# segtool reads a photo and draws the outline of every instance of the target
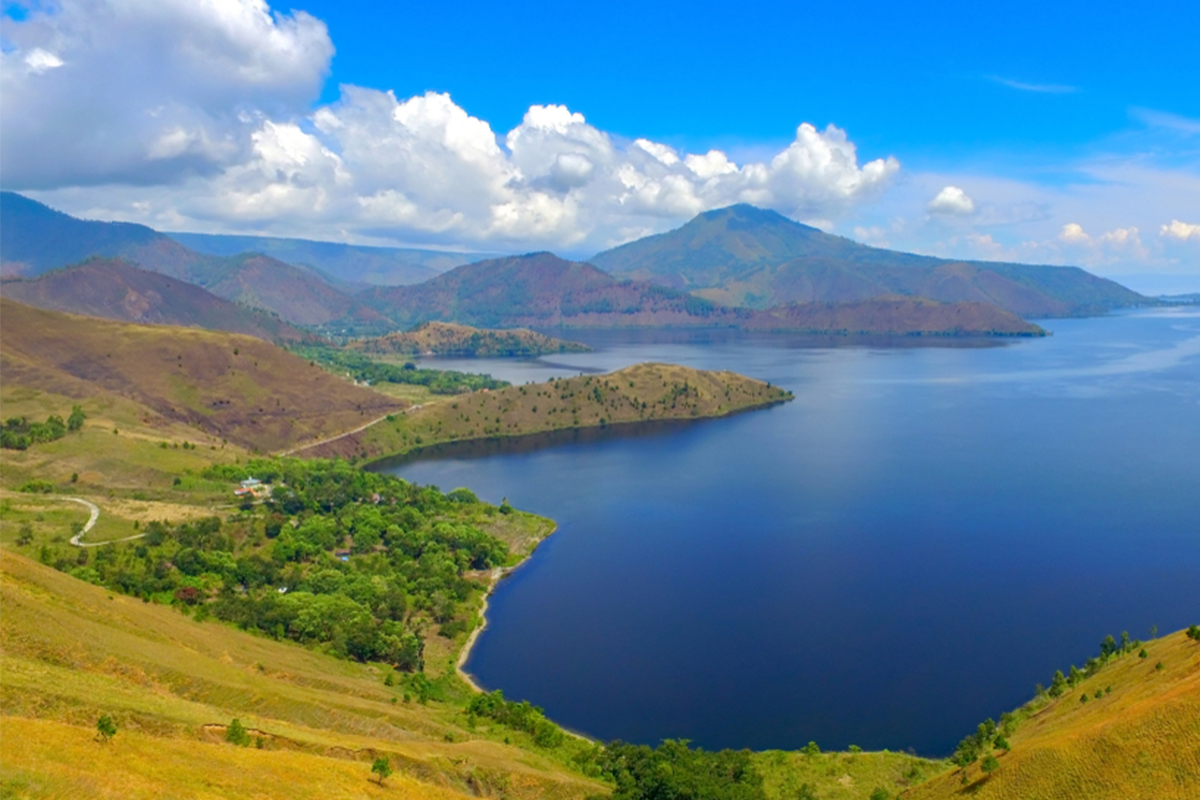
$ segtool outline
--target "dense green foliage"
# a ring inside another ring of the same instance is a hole
[[[515,702],[505,700],[501,691],[497,690],[490,693],[475,695],[467,706],[466,712],[473,717],[480,716],[490,718],[515,730],[524,731],[532,735],[535,743],[544,747],[557,747],[563,743],[565,736],[559,727],[545,718],[543,708],[530,705],[527,701]]]
[[[485,389],[497,389],[509,386],[508,382],[497,380],[485,375],[420,368],[411,363],[400,365],[379,361],[363,354],[321,344],[302,344],[292,347],[293,352],[334,372],[351,374],[354,380],[370,384],[389,383],[426,386],[434,394],[450,395]]]
[[[64,437],[66,433],[80,430],[86,417],[80,406],[75,405],[65,423],[61,417],[56,415],[49,416],[45,423],[31,423],[24,417],[7,419],[0,430],[0,446],[7,449],[26,450],[31,444],[50,442]]]
[[[615,784],[612,800],[763,800],[765,796],[762,779],[754,768],[750,751],[723,750],[715,753],[689,747],[686,741],[666,740],[657,748],[615,742],[607,746],[601,756],[602,770]]]
[[[509,547],[471,523],[500,512],[466,492],[444,494],[434,487],[421,487],[396,478],[355,469],[341,461],[258,460],[243,466],[212,466],[204,477],[232,482],[254,476],[274,489],[260,504],[223,521],[218,516],[172,526],[157,521],[146,525],[143,539],[55,560],[55,567],[124,593],[175,604],[202,617],[211,614],[247,630],[321,646],[342,657],[387,662],[404,671],[422,670],[423,633],[433,625],[461,633],[473,609],[465,602],[484,586],[464,573],[505,564]]]

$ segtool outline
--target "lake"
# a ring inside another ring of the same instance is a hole
[[[1094,656],[1103,637],[1126,630],[1139,639],[1200,622],[1200,309],[1175,308],[1041,322],[1054,336],[975,347],[949,339],[920,347],[717,332],[570,332],[597,350],[530,361],[435,361],[431,365],[485,372],[517,383],[654,361],[742,372],[794,391],[793,402],[717,420],[561,434],[443,447],[380,468],[416,482],[458,487],[553,518],[560,527],[497,591],[467,668],[482,685],[540,705],[556,722],[594,737],[647,743],[682,737],[706,748],[800,748],[812,739],[823,748],[914,749],[923,755],[945,755],[981,721],[1024,703],[1053,673]]]

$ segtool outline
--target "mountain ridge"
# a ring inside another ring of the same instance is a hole
[[[794,221],[775,212],[741,204],[702,213],[677,229],[621,245],[593,256],[591,262],[617,277],[648,281],[686,291],[728,305],[763,308],[794,302],[839,302],[864,300],[889,294],[926,297],[943,302],[970,300],[991,303],[1023,317],[1059,317],[1094,314],[1154,302],[1112,281],[1095,276],[1079,268],[945,259],[871,247]]]

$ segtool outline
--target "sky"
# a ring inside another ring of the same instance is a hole
[[[1196,0],[1141,7],[1105,2],[910,3],[688,2],[578,4],[295,0],[294,8],[255,0],[3,0],[0,43],[0,184],[82,217],[142,222],[158,229],[277,235],[364,243],[512,252],[546,249],[581,258],[624,241],[679,226],[700,211],[747,201],[868,244],[949,257],[1074,264],[1154,290],[1200,290],[1200,64]]]

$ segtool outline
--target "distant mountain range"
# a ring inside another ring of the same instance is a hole
[[[203,288],[185,281],[135,267],[122,260],[93,257],[71,267],[49,271],[30,279],[7,280],[0,284],[0,295],[39,308],[138,323],[176,325],[247,334],[268,341],[297,341],[311,336],[267,312],[248,308],[217,296]]]
[[[878,297],[849,304],[794,304],[766,310],[727,307],[671,288],[644,281],[619,280],[589,264],[567,261],[549,253],[536,253],[463,265],[424,283],[405,287],[377,287],[359,294],[361,300],[402,328],[433,320],[457,322],[484,327],[602,328],[621,327],[734,327],[758,330],[891,334],[1040,335],[1043,330],[994,305],[981,302],[941,303],[921,298]]]
[[[1023,317],[1057,317],[1092,314],[1147,303],[1148,299],[1117,284],[1074,267],[956,261],[869,247],[796,222],[776,213],[744,204],[703,213],[678,229],[625,244],[594,256],[590,261],[615,276],[645,281],[686,291],[724,305],[763,308],[797,302],[856,302],[888,295],[923,297],[944,302],[974,301],[996,305]]]
[[[1077,268],[945,260],[867,247],[794,222],[778,214],[744,205],[703,213],[677,230],[629,243],[595,256],[596,266],[539,253],[463,263],[416,284],[363,286],[365,281],[435,271],[467,255],[366,248],[301,240],[160,233],[144,226],[79,220],[13,193],[0,193],[0,262],[5,273],[32,276],[98,254],[201,286],[217,297],[273,314],[288,323],[339,336],[379,335],[431,321],[452,322],[487,328],[532,327],[735,327],[760,330],[889,334],[1038,335],[1044,331],[1020,318],[1092,314],[1155,301]],[[79,296],[50,305],[56,292],[71,297],[60,281],[79,274],[98,286],[102,264],[17,291],[47,307],[85,311]],[[119,288],[139,294],[147,279],[113,268],[105,299],[87,306],[114,318],[129,319]],[[195,300],[169,301],[159,286],[161,318],[197,320],[204,316],[170,307]],[[319,264],[289,263],[262,252],[230,252],[244,245]],[[200,253],[180,241],[208,249]]]
[[[363,246],[291,238],[168,232],[168,236],[197,252],[218,256],[231,256],[248,252],[261,253],[291,264],[311,267],[345,288],[355,290],[371,285],[403,285],[419,283],[457,266],[498,255],[494,253],[477,254],[458,252]]]

